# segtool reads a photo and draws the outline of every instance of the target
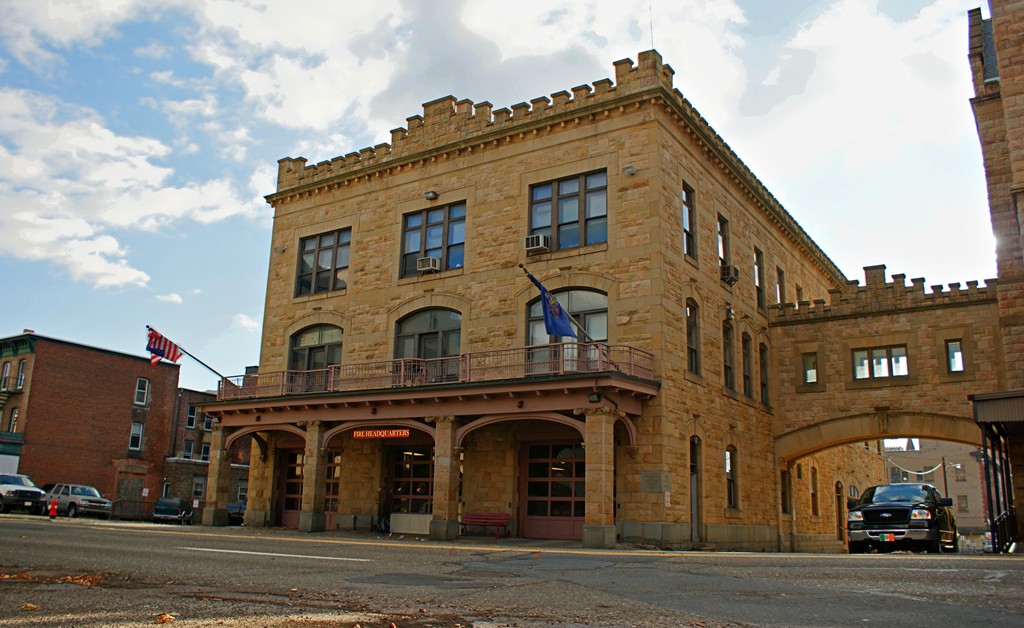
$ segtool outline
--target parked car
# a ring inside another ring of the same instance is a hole
[[[246,501],[229,504],[227,507],[228,521],[229,525],[242,525],[244,522],[244,518],[246,507]]]
[[[66,515],[73,518],[79,515],[94,515],[104,519],[109,519],[112,511],[112,504],[111,500],[104,498],[96,488],[90,486],[77,484],[54,484],[46,486],[47,490],[44,501],[44,509],[48,510],[53,499],[57,499],[57,515]]]
[[[983,547],[983,553],[995,553],[995,546],[993,542],[992,533],[990,532],[985,532],[984,536]]]
[[[154,507],[153,520],[156,522],[170,522],[191,525],[194,521],[195,514],[189,502],[181,498],[169,497],[159,498]]]
[[[23,510],[33,513],[42,514],[44,507],[44,499],[45,492],[36,486],[27,475],[5,473],[0,475],[0,512],[5,512],[13,510]]]
[[[956,552],[959,544],[955,518],[951,508],[952,502],[951,498],[943,498],[933,486],[926,484],[891,484],[870,487],[858,498],[848,499],[848,540],[849,554],[863,553],[870,549],[889,551],[899,549],[924,550],[930,553],[938,553],[944,550]]]

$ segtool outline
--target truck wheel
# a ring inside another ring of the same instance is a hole
[[[942,542],[940,537],[936,537],[935,539],[927,542],[927,553],[934,554],[941,553],[942,549]]]
[[[73,518],[76,516],[77,512],[77,506],[73,503],[68,505],[67,515],[69,518]]]

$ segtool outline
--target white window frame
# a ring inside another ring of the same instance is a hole
[[[183,449],[182,458],[186,460],[191,460],[193,457],[194,445],[194,441],[190,440],[185,440],[183,444]]]
[[[186,428],[191,429],[195,429],[196,425],[198,407],[192,403],[188,404],[186,423]]]
[[[208,462],[210,459],[210,454],[211,448],[210,443],[202,443],[201,448],[200,457],[200,461],[204,462]]]
[[[150,383],[148,379],[139,377],[137,381],[135,392],[135,396],[134,405],[139,406],[148,406],[150,398]]]
[[[142,448],[142,442],[144,434],[144,423],[133,422],[131,426],[131,431],[128,448],[133,451],[140,451]]]

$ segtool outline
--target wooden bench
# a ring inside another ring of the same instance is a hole
[[[470,526],[495,527],[495,531],[496,539],[500,539],[501,530],[504,529],[507,536],[509,533],[509,525],[510,515],[506,513],[467,512],[463,514],[460,523],[463,530]]]

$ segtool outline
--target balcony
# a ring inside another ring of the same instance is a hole
[[[652,354],[629,346],[600,343],[559,343],[470,353],[438,359],[403,359],[336,365],[322,370],[273,372],[224,378],[219,384],[217,401],[242,400],[308,394],[340,393],[416,387],[453,387],[481,383],[531,381],[587,376],[595,374],[614,375],[650,382],[654,381],[654,359]]]

